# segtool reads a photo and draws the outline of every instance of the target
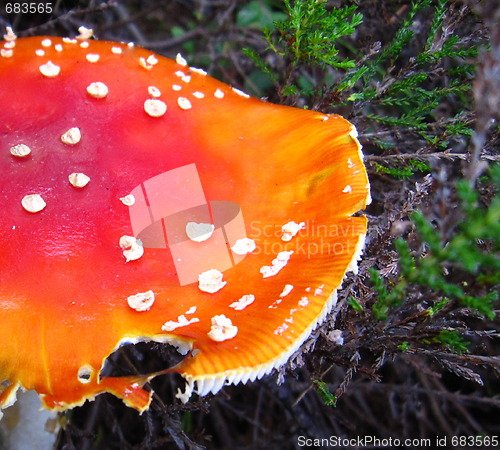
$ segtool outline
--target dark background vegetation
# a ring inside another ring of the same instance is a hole
[[[492,448],[490,437],[500,435],[499,327],[498,306],[500,231],[499,171],[491,171],[499,159],[500,47],[500,10],[497,1],[449,1],[367,0],[361,1],[187,0],[54,1],[52,14],[5,14],[4,1],[0,10],[1,26],[12,25],[19,36],[44,35],[74,36],[80,24],[92,28],[98,39],[130,41],[172,58],[180,50],[192,65],[202,67],[220,80],[269,101],[343,115],[357,126],[364,149],[374,202],[365,210],[370,222],[366,250],[357,276],[350,275],[344,283],[335,313],[319,328],[281,371],[249,385],[225,387],[218,395],[195,399],[184,406],[174,397],[181,380],[173,376],[160,376],[151,383],[155,393],[151,409],[140,416],[109,395],[60,416],[59,449],[140,449],[173,448],[266,449],[300,447],[299,437],[355,439],[368,436],[384,439],[429,439],[434,448],[437,436],[457,448]],[[134,350],[122,360],[140,366],[137,356],[170,359],[164,348]],[[342,330],[343,346],[332,338],[331,330]],[[419,448],[418,440],[407,448]]]

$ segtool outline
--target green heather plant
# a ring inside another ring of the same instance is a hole
[[[370,350],[381,354],[373,368],[379,368],[387,354],[433,355],[440,364],[462,377],[482,384],[481,377],[465,365],[474,361],[478,364],[494,367],[498,364],[494,357],[470,355],[471,339],[479,336],[490,337],[497,335],[492,330],[485,331],[486,323],[496,321],[494,302],[498,300],[500,288],[500,164],[492,164],[488,174],[480,183],[480,189],[494,192],[487,204],[482,204],[478,190],[472,189],[466,180],[460,180],[456,186],[456,194],[459,199],[461,218],[445,241],[437,227],[432,224],[421,211],[415,211],[410,215],[415,234],[412,244],[402,237],[394,240],[397,257],[397,275],[388,276],[379,268],[372,267],[368,269],[374,300],[364,305],[352,295],[347,302],[352,309],[362,316],[360,328],[364,331],[353,340],[359,351]],[[354,368],[351,364],[343,383],[332,394],[321,376],[313,381],[318,395],[326,406],[335,406],[350,380]],[[455,360],[449,353],[457,355]],[[357,350],[354,355],[360,358]]]
[[[363,4],[337,7],[324,0],[284,0],[284,17],[267,24],[263,32],[266,48],[243,50],[262,76],[251,77],[256,83],[246,86],[256,95],[267,96],[273,85],[279,102],[331,112],[340,112],[359,126],[361,140],[372,149],[368,158],[376,174],[404,181],[436,176],[436,159],[464,159],[467,143],[474,134],[474,118],[472,89],[478,54],[484,41],[482,35],[460,28],[471,11],[467,5],[458,6],[447,0],[416,0],[408,5],[398,27],[387,40],[358,46],[363,20]],[[433,354],[442,365],[460,376],[479,382],[481,377],[465,366],[465,360],[452,360],[450,353],[459,358],[471,351],[470,336],[485,336],[484,325],[474,328],[478,319],[488,322],[496,319],[494,303],[498,298],[500,271],[500,165],[494,165],[479,188],[495,190],[496,194],[487,204],[470,179],[445,188],[448,201],[456,202],[458,210],[453,228],[444,232],[438,224],[446,221],[443,217],[431,216],[409,205],[407,215],[412,231],[393,241],[396,258],[397,275],[383,267],[372,266],[363,274],[368,277],[367,289],[371,290],[371,302],[350,294],[347,303],[359,318],[357,335],[346,346],[380,355],[371,370],[376,371],[383,363],[386,354]],[[313,386],[325,405],[335,406],[362,358],[356,349],[342,359],[348,369],[344,380],[333,395],[324,380],[324,372],[318,371]],[[271,2],[264,2],[272,12]],[[486,365],[495,366],[492,358]],[[333,360],[339,362],[338,354]]]
[[[339,56],[339,51],[336,46],[336,42],[343,36],[351,35],[362,21],[362,15],[355,12],[355,6],[333,9],[327,13],[326,8],[326,2],[322,0],[302,1],[291,2],[290,0],[283,0],[287,19],[274,22],[274,29],[269,27],[264,28],[264,35],[271,51],[286,61],[286,69],[284,74],[279,74],[267,65],[255,50],[244,49],[244,53],[273,81],[282,96],[296,95],[310,90],[307,79],[304,75],[300,75],[299,66],[310,66],[317,65],[323,68],[329,67],[343,69],[353,69],[357,63],[353,60]]]
[[[401,139],[416,153],[441,152],[444,157],[450,157],[450,147],[458,142],[461,146],[473,133],[471,90],[474,67],[473,60],[478,54],[478,41],[460,33],[460,25],[465,15],[471,12],[466,7],[456,8],[447,0],[418,0],[414,1],[393,38],[386,42],[374,42],[364,48],[357,48],[352,37],[358,30],[364,19],[355,6],[331,7],[326,0],[285,0],[284,5],[286,18],[264,28],[263,34],[268,47],[257,50],[248,48],[243,50],[256,66],[274,84],[280,102],[333,111],[349,111],[351,120],[361,119],[364,129],[361,136],[365,136],[382,150],[389,150],[400,145]],[[379,160],[376,169],[401,178],[407,178],[417,172],[429,172],[421,167],[418,155],[413,155],[409,164],[398,162],[394,168],[394,162],[387,158]],[[457,106],[448,114],[442,114],[439,109],[446,102]],[[246,87],[255,92],[255,83]],[[266,95],[264,91],[256,91],[255,95]],[[261,81],[261,87],[266,88],[267,84]]]
[[[387,320],[393,308],[403,305],[407,297],[410,286],[417,286],[421,292],[429,293],[425,300],[427,315],[431,318],[452,301],[457,306],[469,308],[474,312],[491,320],[495,317],[493,302],[498,299],[498,291],[500,280],[500,165],[496,164],[491,167],[489,181],[497,192],[487,207],[479,206],[479,194],[462,179],[457,186],[457,192],[460,198],[463,217],[456,225],[456,230],[453,236],[445,242],[441,237],[439,232],[420,211],[414,212],[411,217],[420,241],[421,252],[415,255],[410,249],[408,242],[402,238],[396,239],[394,243],[398,254],[399,279],[389,285],[375,268],[370,268],[370,279],[377,294],[377,299],[372,306],[372,311],[376,320]],[[451,335],[445,331],[437,341],[447,343],[451,348]],[[478,284],[488,292],[483,295],[476,295]]]

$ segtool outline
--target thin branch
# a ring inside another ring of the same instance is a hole
[[[390,159],[398,159],[402,160],[413,159],[424,159],[439,158],[452,159],[469,160],[469,153],[457,153],[449,151],[444,151],[442,152],[436,152],[423,154],[423,153],[392,154],[384,155],[365,155],[365,161],[386,161]],[[481,160],[496,161],[500,161],[500,155],[496,155],[482,154],[480,157]]]

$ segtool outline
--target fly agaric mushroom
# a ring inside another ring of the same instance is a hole
[[[179,373],[188,381],[184,401],[194,389],[199,395],[218,392],[224,384],[256,380],[284,363],[336,304],[336,293],[347,270],[354,270],[363,246],[367,220],[353,215],[369,202],[369,184],[354,126],[341,117],[265,103],[207,76],[204,71],[188,66],[182,56],[173,61],[134,46],[93,40],[44,37],[13,39],[10,32],[3,43],[0,61],[0,198],[4,215],[0,229],[0,312],[0,382],[0,407],[11,405],[18,387],[37,390],[46,408],[58,410],[74,407],[102,392],[111,392],[139,411],[147,409],[152,395],[141,387],[156,374],[119,377],[99,375],[107,358],[125,342],[153,341],[173,344],[187,355],[180,364],[166,371]]]

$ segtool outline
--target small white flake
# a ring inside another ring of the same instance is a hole
[[[149,86],[148,88],[148,92],[151,97],[156,98],[160,97],[161,96],[161,92],[157,87],[153,86]]]
[[[129,306],[136,311],[140,312],[149,311],[153,304],[155,300],[155,295],[153,291],[149,290],[149,291],[141,293],[136,294],[128,297],[127,300]]]
[[[201,321],[197,318],[191,318],[189,321],[184,315],[180,315],[179,317],[178,315],[177,321],[169,321],[165,322],[161,328],[164,331],[170,332],[176,329],[177,328],[186,326]]]
[[[187,66],[187,62],[185,58],[184,59],[180,53],[177,53],[176,58],[177,65],[178,64],[182,66]]]
[[[213,293],[217,292],[224,287],[227,283],[226,281],[222,281],[223,275],[219,270],[215,269],[211,269],[202,273],[198,276],[199,284],[199,289],[204,292]]]
[[[220,99],[224,98],[224,93],[221,89],[217,89],[214,93],[214,95],[215,97]]]
[[[13,31],[14,30],[10,27],[6,27],[6,33],[3,37],[5,41],[10,42],[14,41],[18,38],[17,37]]]
[[[122,54],[122,50],[121,47],[120,47],[115,46],[111,48],[111,52],[114,54]]]
[[[322,283],[322,285],[315,289],[314,296],[318,296],[323,294],[324,283],[323,285]]]
[[[309,301],[308,297],[302,297],[300,301],[299,300],[298,305],[302,307],[306,307],[309,303]]]
[[[211,330],[207,333],[209,338],[217,342],[222,342],[226,340],[234,338],[238,332],[238,328],[232,324],[232,321],[224,315],[222,313],[221,315],[217,315],[211,318]]]
[[[275,335],[282,335],[285,330],[288,329],[288,325],[285,323],[281,324],[283,325],[278,326],[274,332]]]
[[[31,150],[27,145],[23,144],[18,144],[10,148],[10,151],[11,155],[18,157],[24,157],[30,154]]]
[[[348,168],[353,168],[355,165],[349,157],[347,160],[347,164]]]
[[[276,275],[282,268],[286,266],[291,256],[294,252],[292,251],[283,251],[278,253],[277,257],[272,261],[272,266],[265,266],[261,267],[260,272],[263,276],[265,278]]]
[[[56,44],[55,47],[54,47],[57,52],[62,52],[63,50],[63,46],[60,44]]]
[[[13,50],[11,49],[0,49],[0,56],[4,58],[11,58],[13,55]]]
[[[68,176],[69,181],[71,185],[78,188],[82,188],[86,186],[90,181],[90,178],[86,175],[82,173],[73,173]]]
[[[191,109],[192,107],[191,103],[187,98],[183,97],[179,97],[178,100],[178,104],[181,109],[186,110]]]
[[[41,43],[42,46],[47,48],[51,46],[52,45],[52,41],[51,40],[47,38],[48,39],[43,39]]]
[[[179,71],[174,72],[175,75],[181,78],[187,75],[181,70],[177,70]]]
[[[153,66],[157,64],[158,62],[158,60],[155,55],[151,54],[146,60],[146,63],[149,65]]]
[[[89,48],[90,45],[88,41],[83,41],[85,42],[81,42],[80,45],[81,48],[85,49]]]
[[[36,55],[39,56],[43,56],[45,55],[45,51],[42,49],[37,49],[35,52]]]
[[[87,61],[92,62],[90,63],[95,63],[99,61],[100,57],[100,55],[96,54],[87,54],[86,57]]]
[[[172,84],[172,89],[175,91],[180,91],[182,88],[182,86],[175,84],[173,86]]]
[[[328,340],[339,346],[343,345],[344,341],[341,330],[331,330],[327,335]]]
[[[163,116],[166,112],[167,108],[167,105],[162,101],[158,99],[149,99],[144,102],[144,109],[146,113],[152,117],[159,117]]]
[[[205,76],[207,75],[207,72],[200,68],[192,67],[190,68],[191,72],[196,73],[200,75]]]
[[[139,62],[140,66],[148,70],[151,70],[153,66],[157,64],[158,63],[158,59],[152,54],[146,58],[142,57],[139,58]]]
[[[120,246],[123,250],[123,255],[127,262],[138,259],[142,257],[144,253],[144,249],[141,241],[132,236],[125,235],[120,238],[119,243]]]
[[[139,65],[144,68],[148,70],[151,70],[153,66],[153,65],[148,63],[146,59],[147,58],[141,57],[139,59]]]
[[[191,81],[191,77],[190,75],[186,75],[182,77],[181,76],[181,80],[186,83],[189,83]]]
[[[247,294],[242,296],[239,300],[229,305],[232,308],[239,311],[244,309],[255,301],[255,296],[252,294]]]
[[[93,36],[93,30],[89,28],[83,27],[85,26],[81,26],[78,28],[79,36],[76,36],[76,39],[80,40],[84,40],[89,39]]]
[[[235,253],[239,255],[245,255],[255,250],[256,246],[255,241],[249,238],[241,238],[243,239],[238,239],[235,243],[231,248],[231,250]]]
[[[282,298],[286,296],[293,290],[294,286],[289,284],[286,284],[281,294],[280,295]]]
[[[78,42],[77,39],[67,38],[69,37],[63,37],[62,39],[64,43],[72,44],[76,44]]]
[[[194,91],[192,95],[197,98],[200,99],[205,97],[205,94],[201,93],[203,92],[196,91],[195,93]]]
[[[46,203],[43,199],[40,194],[30,194],[25,196],[24,196],[21,202],[24,209],[29,212],[34,213],[40,212],[46,207]]]
[[[80,129],[76,127],[72,127],[66,132],[61,136],[61,140],[64,144],[71,145],[75,145],[80,142],[82,136],[81,133]]]
[[[280,299],[277,299],[274,303],[267,307],[270,309],[277,309],[278,306],[282,301],[281,297]]]
[[[129,206],[133,206],[135,203],[135,197],[131,194],[127,195],[127,196],[120,198],[120,200],[124,205]]]
[[[245,98],[250,98],[250,96],[246,93],[241,90],[238,89],[233,87],[232,89],[234,92],[240,96],[241,96]]]
[[[215,227],[213,224],[205,223],[188,222],[186,225],[186,233],[189,239],[198,242],[202,242],[208,240],[212,235],[214,231]]]
[[[284,300],[280,298],[277,300],[275,300],[273,304],[268,306],[269,309],[277,309],[279,304]]]
[[[299,231],[305,228],[305,224],[306,223],[302,222],[299,224],[293,221],[291,221],[286,224],[282,226],[282,240],[286,242],[291,240],[294,236],[296,236]]]
[[[351,185],[347,185],[342,191],[344,193],[352,193],[352,189]]]
[[[4,42],[3,46],[4,46],[5,49],[14,49],[16,45],[16,43],[15,41],[11,41],[9,42]]]
[[[50,61],[47,62],[47,63],[40,66],[39,69],[43,76],[48,77],[53,77],[57,76],[60,72],[61,68]]]
[[[190,314],[194,314],[196,312],[197,308],[196,306],[193,306],[191,307],[187,310],[185,314],[190,315]]]
[[[101,82],[93,82],[86,89],[88,94],[95,98],[105,98],[108,94],[109,90],[107,86],[103,83]]]

